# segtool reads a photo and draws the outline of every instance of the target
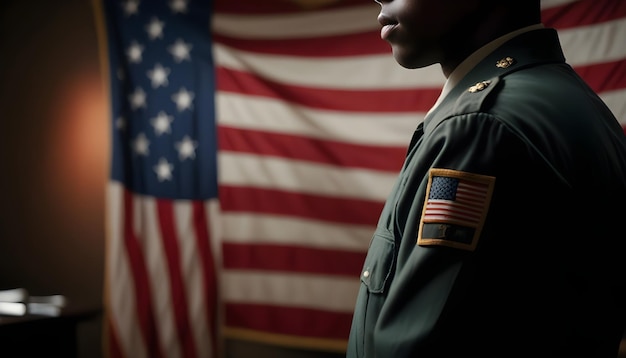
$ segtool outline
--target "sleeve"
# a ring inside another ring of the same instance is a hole
[[[401,236],[393,279],[376,324],[373,336],[377,352],[386,356],[405,357],[454,354],[473,351],[471,347],[494,347],[502,343],[486,344],[485,340],[495,339],[502,334],[497,327],[482,328],[481,314],[492,316],[494,309],[506,309],[495,300],[480,301],[485,294],[497,293],[496,284],[499,278],[483,266],[497,262],[504,265],[505,260],[489,261],[497,246],[493,228],[499,217],[496,210],[504,209],[499,203],[520,200],[509,196],[511,190],[522,177],[521,168],[526,168],[532,161],[532,154],[524,142],[492,115],[484,113],[463,114],[446,120],[426,136],[411,160],[414,164],[406,180],[407,186],[399,192],[395,214],[396,235]],[[492,323],[497,324],[501,320],[495,319]],[[367,259],[376,261],[376,256]]]

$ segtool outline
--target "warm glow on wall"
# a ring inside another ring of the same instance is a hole
[[[109,137],[107,96],[105,96],[100,76],[96,73],[78,73],[59,88],[56,98],[57,105],[51,114],[54,123],[51,127],[52,131],[49,138],[49,146],[46,163],[51,185],[55,185],[58,190],[53,194],[63,196],[56,198],[58,203],[63,203],[69,212],[90,208],[94,205],[102,205],[105,181],[108,174]]]

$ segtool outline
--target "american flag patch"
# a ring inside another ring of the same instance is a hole
[[[434,168],[430,170],[425,204],[421,216],[417,243],[421,246],[441,245],[473,251],[477,244],[485,219],[488,210],[495,181],[495,177],[488,176],[454,170]]]

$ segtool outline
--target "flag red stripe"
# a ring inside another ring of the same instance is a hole
[[[256,130],[234,128],[222,125],[218,127],[218,136],[220,143],[220,150],[242,152],[316,162],[336,165],[346,168],[362,168],[394,172],[400,169],[406,154],[406,146],[399,147],[366,145],[355,144],[337,141],[325,140],[289,134],[275,133]]]
[[[482,205],[485,201],[485,195],[473,192],[463,192],[462,189],[458,189],[456,197],[456,201],[463,204],[471,206],[477,206]]]
[[[307,7],[298,5],[297,1],[272,0],[256,1],[243,1],[221,0],[216,0],[213,7],[215,12],[229,14],[246,15],[244,14],[265,15],[300,13],[306,11]],[[364,5],[363,0],[343,0],[339,1],[330,1],[326,4],[322,6],[309,6],[310,9],[318,9],[323,8],[324,10],[344,8],[350,8],[356,5]],[[309,1],[308,3],[313,3]]]
[[[431,211],[424,214],[424,222],[446,222],[455,221],[466,222],[472,225],[476,225],[479,221],[474,218],[467,217],[461,214],[464,213],[459,214],[448,211],[448,212],[439,213]]]
[[[223,247],[223,267],[227,269],[242,269],[293,272],[325,274],[330,275],[342,275],[354,277],[359,276],[365,257],[365,252],[344,251],[310,247],[247,243],[224,242]]]
[[[218,341],[216,332],[218,331],[218,318],[215,314],[218,310],[218,292],[217,275],[213,259],[214,258],[211,246],[210,222],[207,218],[204,202],[199,201],[192,202],[193,227],[195,230],[196,244],[199,252],[200,260],[202,267],[204,291],[203,289],[207,318],[207,324],[210,330],[210,336],[212,357],[219,357],[218,352]]]
[[[621,0],[582,0],[574,2],[543,9],[542,14],[543,21],[546,25],[562,28],[574,27],[612,20],[618,18],[625,13],[625,2]],[[223,14],[252,15],[256,16],[261,15],[302,14],[304,7],[298,6],[296,1],[290,2],[279,0],[269,0],[261,2],[241,2],[225,0],[217,0],[214,6],[215,11]],[[316,8],[310,8],[314,10],[325,10],[347,8],[364,4],[362,0],[341,0]],[[376,21],[375,16],[372,21],[376,27]]]
[[[264,79],[247,72],[217,67],[217,80],[221,92],[231,92],[253,96],[269,97],[285,102],[290,102],[313,108],[359,112],[384,112],[388,113],[417,112],[427,112],[439,96],[441,88],[399,89],[344,90],[325,88],[315,88],[279,83]]]
[[[244,303],[225,303],[226,327],[245,327],[249,329],[278,334],[316,338],[336,339],[347,340],[351,322],[352,312],[336,312],[294,307],[245,304]]]
[[[382,209],[384,202],[363,199],[316,195],[299,192],[291,192],[273,189],[220,185],[221,208],[223,212],[249,212],[307,218],[347,224],[368,225],[375,224]]]
[[[309,38],[304,41],[300,38],[272,39],[250,39],[230,37],[215,32],[213,36],[216,43],[221,43],[229,47],[243,51],[266,54],[297,56],[310,57],[308,58],[322,57],[326,58],[333,57],[366,55],[379,54],[391,54],[391,49],[388,43],[380,39],[380,30],[372,31],[330,36],[320,36]],[[375,17],[373,17],[371,22],[375,23]]]
[[[455,202],[433,200],[435,201],[428,201],[427,206],[427,212],[437,212],[446,211],[452,213],[460,213],[471,217],[480,218],[482,215],[482,207],[476,206],[470,207],[459,204]]]
[[[458,186],[456,195],[456,199],[466,201],[471,205],[474,203],[484,203],[486,198],[487,190],[487,186],[480,184],[475,184],[467,182],[461,181]]]
[[[106,358],[124,358],[120,344],[117,332],[112,322],[113,318],[109,315],[106,319],[107,334],[106,337]]]
[[[183,275],[181,271],[180,249],[178,243],[178,236],[176,232],[174,218],[172,202],[168,200],[157,200],[158,223],[159,223],[167,264],[170,283],[170,289],[177,333],[183,352],[183,356],[193,358],[197,356],[196,348],[189,320],[189,312],[187,304],[187,297]]]
[[[599,93],[622,89],[626,88],[626,59],[621,59],[621,60],[585,66],[579,66],[575,67],[576,72],[582,77],[583,77],[593,90]]]
[[[243,96],[231,96],[234,105],[245,106],[246,98],[265,97],[288,105],[294,104],[312,108],[356,112],[400,114],[426,112],[439,96],[440,87],[421,87],[419,83],[410,88],[338,87],[292,82],[286,77],[279,80],[263,78],[263,68],[258,69],[259,73],[248,73],[256,70],[257,63],[245,70],[217,67],[218,91],[224,93],[235,93]],[[388,146],[380,147],[345,143],[333,140],[310,138],[301,133],[276,133],[253,129],[222,126],[219,130],[220,150],[321,163],[331,163],[348,168],[369,168],[397,172],[406,153],[401,148]],[[294,244],[263,243],[260,237],[242,239],[225,237],[222,256],[224,267],[242,274],[263,271],[273,273],[315,273],[332,279],[333,275],[351,275],[358,279],[365,253],[343,252],[326,246],[314,247],[298,238],[290,238]],[[225,212],[244,212],[250,216],[266,214],[307,218],[329,222],[373,224],[378,217],[382,203],[366,202],[370,206],[367,210],[356,200],[281,190],[221,185],[220,190],[221,205]],[[374,16],[371,27],[351,34],[322,35],[315,29],[297,39],[290,38],[276,39],[274,33],[265,38],[227,33],[215,34],[214,39],[228,47],[252,54],[281,55],[314,60],[344,58],[391,53],[388,44],[380,39]],[[351,313],[335,313],[326,309],[313,310],[300,307],[278,306],[277,302],[253,302],[249,304],[226,301],[226,326],[297,336],[347,339],[351,320]],[[567,35],[584,35],[585,28],[573,29],[580,26],[593,25],[626,17],[626,1],[604,0],[584,0],[543,10],[544,25],[562,30],[575,29]],[[294,1],[272,0],[265,2],[237,2],[218,0],[216,7],[218,12],[250,16],[254,20],[266,21],[262,15],[307,15]],[[594,65],[581,58],[575,68],[594,90],[601,93],[624,88],[624,60]],[[359,0],[349,0],[318,8],[324,11],[328,8],[364,4]],[[474,209],[482,209],[486,196],[470,203]],[[281,293],[281,302],[290,300],[290,292]],[[397,163],[384,163],[388,157],[399,158]],[[242,115],[254,115],[253,111],[240,111]],[[334,331],[335,325],[343,327],[341,331]],[[258,66],[267,66],[265,62],[259,61]],[[466,207],[459,210],[466,215]],[[456,213],[454,209],[443,214]],[[458,201],[464,197],[460,191]]]
[[[376,13],[372,14],[372,30],[350,34],[345,34],[333,36],[323,36],[307,37],[305,42],[302,38],[268,39],[251,39],[237,38],[214,33],[213,37],[216,42],[246,51],[271,54],[279,54],[314,57],[326,57],[390,53],[390,47],[386,42],[380,39],[380,34],[376,20]],[[542,13],[543,22],[546,26],[565,29],[597,24],[622,18],[626,15],[626,2],[611,0],[584,0],[544,9]],[[256,16],[286,13],[302,13],[301,9],[295,6],[291,8],[283,3],[278,3],[274,12],[263,1],[263,4],[255,4],[249,9],[239,9],[240,3],[217,10],[223,13],[233,13],[239,15],[248,14]]]
[[[542,18],[543,22],[546,26],[553,27],[560,29],[565,29],[592,25],[618,19],[626,16],[626,1],[620,0],[582,0],[542,10]]]
[[[123,221],[124,241],[130,266],[132,272],[135,294],[135,306],[144,343],[150,357],[161,358],[163,354],[160,349],[159,338],[156,329],[156,320],[154,316],[154,306],[151,297],[152,297],[145,258],[138,237],[135,235],[133,227],[134,217],[133,194],[124,189],[124,216]]]

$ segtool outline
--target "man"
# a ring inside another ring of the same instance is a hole
[[[617,119],[565,61],[556,31],[541,26],[539,0],[380,0],[381,37],[391,45],[395,60],[405,68],[419,68],[438,63],[447,79],[441,96],[414,133],[403,168],[383,210],[364,264],[347,353],[347,357],[390,358],[442,356],[519,356],[530,357],[561,356],[616,357],[626,317],[626,230],[626,139]]]

